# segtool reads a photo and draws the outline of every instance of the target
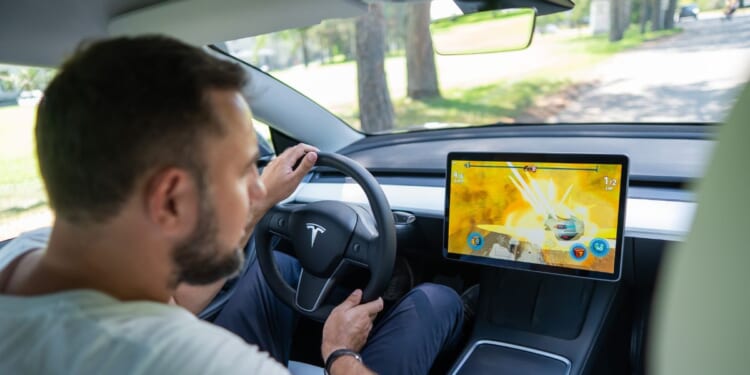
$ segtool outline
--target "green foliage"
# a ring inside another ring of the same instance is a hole
[[[443,97],[416,101],[405,99],[399,103],[395,103],[396,115],[396,129],[405,129],[411,127],[422,128],[422,124],[430,122],[464,124],[482,124],[487,125],[511,121],[517,116],[533,105],[536,99],[560,91],[568,81],[545,78],[536,78],[513,83],[501,82],[465,89],[457,89],[445,91]]]
[[[698,6],[701,11],[721,9],[726,5],[726,0],[679,0],[678,5],[678,10],[680,6],[694,4],[698,5]]]
[[[564,12],[556,13],[537,17],[536,23],[537,27],[541,27],[552,24],[559,26],[566,25],[572,27],[583,24],[587,24],[590,14],[591,0],[579,0],[575,2],[575,7],[571,10]]]
[[[394,101],[395,121],[394,130],[411,130],[424,129],[423,125],[431,122],[447,124],[454,126],[462,124],[481,125],[487,125],[512,121],[517,116],[533,105],[536,99],[559,91],[571,83],[567,80],[544,78],[531,78],[520,82],[511,82],[503,81],[466,89],[459,89],[443,90],[443,96],[418,101],[405,98]],[[358,113],[351,113],[341,117],[350,124],[358,124]]]
[[[610,42],[607,35],[599,35],[576,38],[571,41],[571,47],[594,54],[610,55],[638,46],[645,42],[670,36],[682,32],[682,29],[678,28],[666,30],[651,31],[641,34],[639,30],[639,26],[632,23],[626,31],[622,40],[615,42]]]
[[[0,65],[0,88],[4,91],[39,90],[44,90],[49,82],[55,74],[55,70],[35,67],[24,67],[4,66]]]

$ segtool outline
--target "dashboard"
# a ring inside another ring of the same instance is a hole
[[[479,317],[470,340],[475,345],[465,349],[462,359],[469,358],[477,344],[489,342],[532,350],[536,353],[553,353],[569,360],[569,373],[608,373],[612,362],[598,361],[593,353],[616,352],[622,368],[645,369],[645,356],[653,293],[662,258],[674,242],[683,240],[690,229],[696,207],[693,188],[700,180],[712,156],[716,126],[706,125],[583,124],[579,125],[497,126],[369,136],[337,152],[358,162],[370,171],[380,183],[393,211],[411,218],[413,226],[404,225],[400,233],[397,225],[399,253],[417,258],[419,263],[448,272],[455,271],[455,262],[443,263],[443,230],[445,211],[447,155],[453,152],[608,154],[623,154],[629,158],[630,176],[625,200],[624,241],[622,279],[616,283],[577,279],[522,271],[479,268],[464,269],[464,276],[479,275],[481,285],[494,286],[482,290]],[[367,204],[366,196],[353,180],[335,171],[316,168],[289,200],[304,202],[333,199],[359,204]],[[519,353],[499,355],[494,349],[489,358],[498,363],[519,358]]]
[[[688,232],[696,206],[692,186],[702,175],[711,155],[715,128],[707,126],[637,125],[544,125],[540,126],[508,126],[438,131],[368,137],[339,152],[357,161],[370,171],[380,183],[393,210],[409,212],[419,217],[443,219],[445,203],[445,161],[449,152],[535,152],[624,154],[630,158],[630,182],[626,202],[625,237],[672,241],[679,241]],[[305,202],[330,199],[362,204],[367,202],[363,192],[352,180],[336,172],[318,169],[300,186],[290,200]]]

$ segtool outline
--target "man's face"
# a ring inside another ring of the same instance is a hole
[[[205,152],[204,159],[207,170],[203,171],[203,181],[199,199],[198,219],[192,235],[174,249],[174,262],[178,268],[178,281],[196,285],[208,284],[235,273],[241,268],[244,258],[242,248],[250,216],[250,202],[265,198],[265,189],[260,181],[256,163],[258,156],[257,142],[248,106],[240,94],[234,91],[223,91],[215,90],[210,93],[210,101],[225,133],[219,137],[207,137],[204,144]]]

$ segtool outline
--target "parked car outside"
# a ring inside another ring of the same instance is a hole
[[[697,20],[699,15],[700,11],[699,7],[695,4],[691,4],[680,7],[678,17],[678,21],[682,21],[683,18],[692,18],[693,20]]]

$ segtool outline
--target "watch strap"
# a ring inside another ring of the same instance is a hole
[[[335,360],[343,356],[351,356],[361,363],[362,363],[362,359],[359,353],[349,349],[337,349],[331,353],[325,361],[325,374],[330,374],[330,370]]]

